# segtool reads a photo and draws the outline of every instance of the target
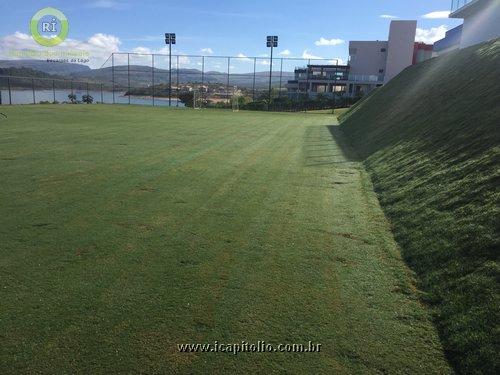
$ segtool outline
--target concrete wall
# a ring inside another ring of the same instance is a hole
[[[460,45],[460,48],[464,48],[473,45],[489,40],[500,37],[500,0],[477,0],[470,3],[461,9],[451,14],[450,17],[455,18],[463,18],[464,20]]]
[[[408,66],[412,64],[413,53],[417,21],[411,20],[413,21],[391,21],[390,28],[388,46],[387,64],[386,64],[384,84],[386,83]]]
[[[379,75],[379,69],[383,69],[385,71],[388,46],[388,41],[349,41],[350,67],[350,74],[361,75]],[[385,52],[381,52],[382,48],[386,50]]]

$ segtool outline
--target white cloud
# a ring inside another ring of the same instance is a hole
[[[416,36],[415,41],[419,42],[423,42],[428,44],[432,44],[436,41],[441,39],[445,37],[445,34],[448,28],[444,25],[440,25],[442,26],[435,27],[428,29],[416,28]]]
[[[96,0],[87,5],[89,6],[88,7],[94,8],[113,9],[119,9],[121,8],[121,4],[116,1],[112,0]]]
[[[331,60],[328,60],[328,63],[334,65],[338,64],[339,65],[344,65],[344,60],[341,58],[335,58]]]
[[[287,57],[291,55],[291,51],[287,49],[284,50],[279,53],[279,55]]]
[[[335,38],[331,39],[327,39],[323,37],[319,37],[321,38],[317,41],[315,41],[315,45],[318,46],[334,46],[339,45],[345,43],[345,41],[341,39]]]
[[[305,49],[302,54],[302,58],[305,59],[322,59],[322,57],[316,56],[312,54],[311,55],[307,49]]]
[[[450,11],[436,11],[432,12],[422,15],[422,18],[429,19],[445,19],[449,18]]]
[[[132,50],[133,53],[146,54],[150,54],[152,53],[150,49],[146,47],[142,47],[140,46],[133,49]]]
[[[57,52],[85,52],[89,54],[90,62],[86,64],[93,68],[97,68],[101,66],[104,61],[114,52],[119,52],[119,48],[121,44],[120,39],[116,36],[100,33],[95,34],[85,41],[73,39],[67,39],[56,47],[48,48],[42,46],[35,42],[31,36],[18,31],[13,34],[0,37],[0,56],[8,58],[27,58],[26,56],[16,57],[13,53],[21,51],[34,51],[38,53]]]
[[[386,14],[383,14],[379,16],[380,18],[389,19],[395,19],[399,18],[398,16]]]
[[[139,36],[131,38],[122,38],[123,41],[140,42],[153,42],[164,41],[164,37],[161,35],[142,35],[144,36]]]
[[[90,37],[86,42],[82,42],[93,48],[112,49],[113,51],[117,51],[119,46],[121,42],[118,37],[111,35],[104,34],[98,33]],[[73,39],[72,43],[73,42],[77,44],[83,43]],[[62,47],[65,47],[64,44],[66,41],[61,44]],[[68,44],[72,41],[68,39],[67,42]]]
[[[251,59],[246,56],[246,55],[242,53],[237,53],[239,54],[235,57],[239,58],[240,61],[250,61]]]
[[[212,49],[208,47],[207,48],[203,48],[199,51],[201,51],[201,53],[208,54],[212,54],[214,53]]]

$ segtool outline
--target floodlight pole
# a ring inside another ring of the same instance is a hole
[[[269,99],[268,110],[270,109],[272,92],[272,74],[273,56],[273,45],[271,44],[270,63],[269,82]]]
[[[171,70],[172,66],[171,61],[172,55],[171,46],[172,44],[176,44],[176,37],[175,33],[165,33],[165,43],[169,45],[169,107],[171,107],[171,91],[172,87],[171,82]]]
[[[171,43],[169,43],[169,107],[171,107]]]
[[[270,110],[272,91],[272,76],[273,56],[273,48],[278,46],[278,36],[267,36],[266,41],[267,41],[266,46],[271,48],[270,61],[269,83],[269,96],[268,101],[269,99],[268,106],[268,110]]]

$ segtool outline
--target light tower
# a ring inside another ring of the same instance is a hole
[[[273,48],[274,48],[278,46],[278,36],[267,36],[266,43],[267,47],[271,48],[270,58],[270,62],[269,83],[269,98],[268,111],[271,103],[272,85],[272,76],[273,56]]]
[[[176,34],[174,33],[165,33],[165,42],[169,47],[169,108],[171,105],[171,55],[172,57],[171,50],[171,46],[176,43]]]

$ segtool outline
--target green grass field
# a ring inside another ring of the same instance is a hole
[[[409,68],[393,80],[344,114],[341,128],[365,163],[407,263],[417,272],[423,299],[432,310],[445,350],[456,371],[463,374],[489,374],[500,373],[500,264],[499,260],[500,238],[499,226],[500,208],[500,89],[500,39],[444,55]],[[474,82],[474,89],[469,91],[470,82]]]
[[[405,373],[432,374],[449,372],[437,334],[424,307],[420,304],[411,273],[405,266],[363,166],[345,145],[331,115],[280,114],[183,110],[128,106],[2,106],[9,119],[0,119],[0,373],[108,373],[112,372],[173,373],[238,373],[284,371],[291,373]],[[212,343],[216,340],[220,343],[256,342],[261,340],[271,344],[321,343],[320,353],[179,353],[177,343]]]

